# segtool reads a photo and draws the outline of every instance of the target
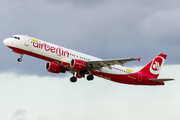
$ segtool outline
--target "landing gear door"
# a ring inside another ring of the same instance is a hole
[[[29,42],[30,42],[29,38],[26,34],[25,38],[25,42],[24,45],[27,46],[29,46]]]
[[[32,45],[30,43],[31,41],[30,36],[29,38],[26,34],[24,44],[25,45],[25,49],[28,51],[32,52]]]

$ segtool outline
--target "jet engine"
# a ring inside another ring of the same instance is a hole
[[[61,73],[59,72],[64,73],[65,73],[65,70],[59,65],[52,62],[47,62],[45,66],[46,70],[53,73]]]
[[[87,63],[80,60],[74,59],[72,59],[71,62],[70,67],[71,67],[77,70],[85,70],[87,66]]]

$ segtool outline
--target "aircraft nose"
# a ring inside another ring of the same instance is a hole
[[[4,39],[3,43],[7,46],[8,45],[8,41],[9,41],[7,37],[6,39]]]

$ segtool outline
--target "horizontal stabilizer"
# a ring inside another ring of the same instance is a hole
[[[162,78],[160,79],[149,79],[149,80],[157,82],[170,81],[175,79],[167,78]]]

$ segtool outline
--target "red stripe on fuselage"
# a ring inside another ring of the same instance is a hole
[[[10,48],[16,51],[20,51],[22,53],[35,57],[45,60],[52,62],[57,61],[57,60],[44,56],[31,52],[27,51],[17,48],[8,46]]]
[[[158,82],[150,81],[149,82],[148,77],[142,76],[141,80],[140,78],[139,80],[139,73],[137,72],[138,73],[126,74],[122,75],[114,74],[103,73],[101,72],[95,71],[93,72],[92,73],[92,74],[105,79],[120,83],[128,84],[137,85],[164,85],[164,82]]]

